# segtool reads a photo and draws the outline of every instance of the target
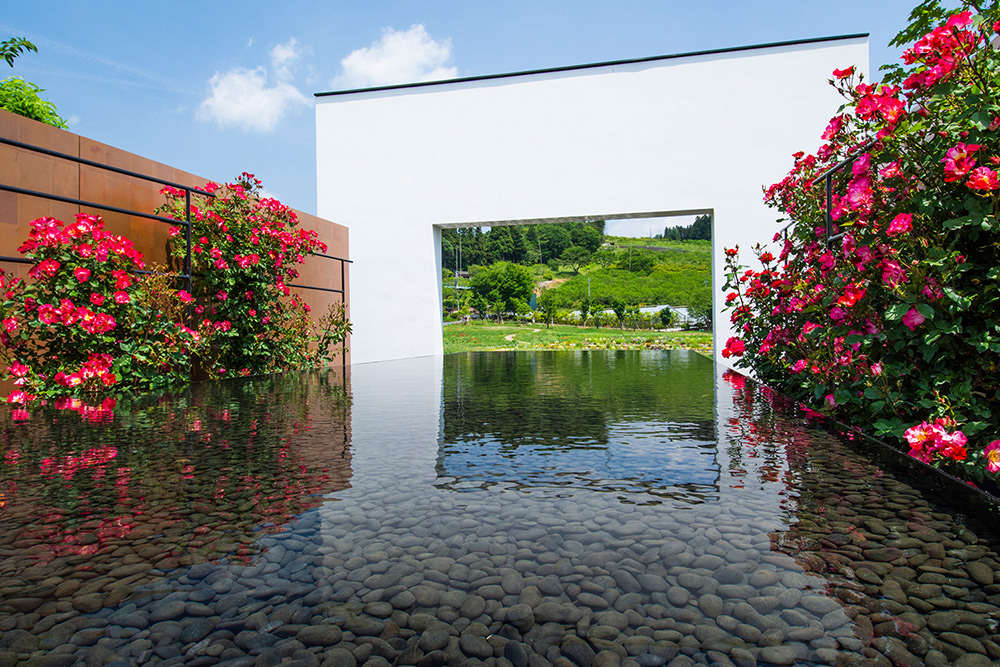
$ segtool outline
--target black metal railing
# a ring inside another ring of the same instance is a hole
[[[194,187],[96,161],[3,137],[0,137],[0,143],[21,149],[144,181],[178,189],[185,193],[185,216],[182,220],[119,207],[113,205],[23,188],[0,183],[0,190],[78,206],[123,214],[184,227],[185,233],[185,253],[183,271],[172,275],[177,279],[183,279],[188,292],[192,292],[192,194],[208,197],[215,197],[213,193]],[[312,285],[287,283],[288,287],[341,294],[341,303],[346,303],[346,265],[353,262],[349,259],[313,252],[313,256],[338,261],[340,265],[340,289]],[[21,257],[0,256],[0,262],[31,264],[32,260]],[[346,368],[346,340],[341,345],[342,366]],[[150,274],[136,269],[135,273]]]
[[[870,148],[874,142],[870,140],[836,164],[829,168],[816,178],[812,179],[813,183],[822,180],[824,184],[825,204],[825,246],[828,251],[832,242],[844,236],[844,232],[833,234],[834,226],[832,214],[833,184],[833,177],[856,160],[862,154]],[[787,239],[787,231],[800,221],[794,220],[784,226],[778,233]]]

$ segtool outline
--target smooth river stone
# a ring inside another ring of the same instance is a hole
[[[713,619],[723,613],[725,608],[723,599],[716,595],[712,594],[707,594],[700,597],[698,601],[698,607],[706,616]]]
[[[691,597],[691,593],[686,588],[679,586],[672,586],[667,592],[668,601],[675,607],[682,607],[687,604]]]
[[[984,586],[994,583],[994,571],[990,566],[983,562],[974,560],[966,563],[964,567],[969,574],[971,579]]]
[[[450,634],[446,629],[431,628],[422,632],[418,641],[418,646],[423,650],[428,652],[443,649],[449,644]]]
[[[526,632],[534,625],[535,617],[532,608],[526,604],[518,604],[508,607],[505,611],[505,621],[521,632]]]
[[[488,641],[484,638],[471,633],[464,633],[459,640],[459,647],[464,654],[471,657],[486,658],[493,656],[493,648]]]

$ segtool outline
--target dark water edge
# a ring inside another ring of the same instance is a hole
[[[185,393],[135,403],[89,424],[75,412],[37,411],[25,423],[0,418],[4,457],[0,471],[0,664],[489,664],[493,665],[828,664],[992,664],[1000,660],[1000,541],[991,512],[960,487],[926,488],[906,458],[818,428],[773,393],[693,352],[603,352],[473,353],[354,366],[347,375],[307,373],[196,387]]]

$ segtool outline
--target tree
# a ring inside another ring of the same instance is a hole
[[[64,129],[68,128],[66,121],[59,116],[53,103],[42,99],[38,93],[45,92],[36,85],[17,77],[11,77],[0,82],[0,108],[22,116]],[[38,52],[34,44],[22,37],[13,37],[0,43],[0,56],[9,66],[13,67],[13,61],[25,51]]]
[[[603,234],[594,227],[588,223],[582,223],[574,226],[571,230],[571,237],[573,245],[583,247],[592,253],[599,249],[603,241]]]
[[[500,316],[504,313],[517,313],[525,310],[533,288],[533,282],[530,272],[526,267],[508,262],[497,262],[486,267],[478,268],[469,280],[473,293],[485,299],[493,310]]]
[[[543,224],[537,226],[536,234],[542,248],[542,258],[546,261],[560,256],[568,247],[572,245],[572,238],[570,232],[563,226],[551,224]]]
[[[560,258],[564,264],[570,265],[574,269],[574,273],[578,274],[581,267],[587,263],[591,254],[586,248],[574,245],[569,247],[561,254]]]
[[[541,292],[538,297],[538,309],[542,314],[542,318],[545,323],[547,328],[550,327],[555,316],[557,304],[555,296],[554,290],[550,289],[546,289]]]
[[[665,227],[664,238],[671,240],[711,240],[712,214],[705,214],[696,217],[695,221],[690,226],[681,226]]]
[[[596,263],[601,265],[602,268],[607,268],[617,261],[619,253],[610,248],[603,248],[592,254],[591,260]]]
[[[695,291],[691,296],[687,307],[696,327],[702,329],[711,329],[713,316],[712,309],[712,298],[708,289]]]
[[[495,226],[486,233],[486,245],[489,262],[503,261],[524,263],[527,256],[527,246],[524,233],[521,227],[511,226]]]
[[[642,275],[648,275],[652,272],[656,262],[656,258],[653,253],[646,251],[634,251],[630,249],[630,252],[621,254],[618,259],[618,264],[620,268]]]
[[[0,58],[6,61],[9,66],[13,68],[13,60],[26,51],[37,52],[37,48],[33,43],[22,37],[12,37],[8,39],[0,42]]]
[[[581,320],[581,324],[584,325],[586,324],[587,318],[590,312],[591,302],[589,298],[586,298],[581,301],[579,309]]]
[[[664,328],[670,328],[676,325],[678,317],[676,312],[668,306],[662,309],[658,312],[658,316],[661,323]]]
[[[712,218],[711,214],[705,214],[697,217],[690,227],[690,234],[687,239],[694,240],[711,240],[712,222]]]
[[[610,302],[610,306],[614,313],[614,314],[618,321],[621,328],[624,328],[624,321],[629,305],[625,300],[616,298]]]

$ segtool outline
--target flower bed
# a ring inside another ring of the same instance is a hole
[[[315,328],[309,323],[307,306],[291,294],[286,282],[294,278],[307,253],[326,250],[312,230],[297,230],[295,213],[276,200],[260,197],[260,181],[245,173],[235,182],[221,187],[210,182],[205,188],[216,195],[192,205],[193,223],[192,294],[178,288],[166,266],[147,271],[142,253],[127,239],[105,231],[101,218],[80,213],[71,224],[48,217],[32,221],[29,238],[18,250],[33,262],[28,280],[19,280],[0,272],[2,330],[0,334],[0,350],[7,362],[7,375],[18,387],[6,400],[23,406],[36,399],[98,397],[112,393],[160,390],[190,381],[193,366],[213,377],[245,376],[325,363],[350,329],[342,307],[334,307]],[[182,193],[169,187],[162,191],[168,201],[156,212],[179,219],[186,218]],[[181,243],[171,242],[171,255],[182,258],[186,251]]]

